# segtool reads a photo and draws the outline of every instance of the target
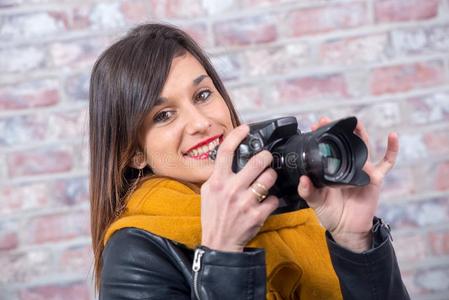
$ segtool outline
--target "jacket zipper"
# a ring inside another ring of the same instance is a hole
[[[194,257],[192,268],[192,269],[194,273],[194,277],[193,282],[194,292],[197,299],[201,299],[200,298],[198,290],[198,278],[199,272],[201,268],[201,259],[203,255],[205,252],[205,250],[197,248],[195,252]]]
[[[389,237],[390,241],[393,241],[393,238],[391,234],[391,229],[390,225],[384,222],[383,219],[379,218],[378,217],[378,221],[373,225],[372,232],[377,232],[380,228],[384,227]]]

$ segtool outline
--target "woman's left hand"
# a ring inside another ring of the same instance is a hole
[[[340,245],[355,252],[363,252],[371,247],[371,231],[373,218],[378,204],[382,182],[385,176],[394,165],[396,160],[399,148],[399,143],[397,134],[391,132],[388,136],[387,148],[383,159],[377,164],[371,163],[369,154],[363,169],[370,177],[370,184],[361,187],[349,186],[341,186],[316,188],[312,183],[309,177],[304,175],[300,179],[298,187],[298,193],[308,204],[315,212],[323,226],[329,231],[336,242]],[[355,132],[365,143],[368,147],[368,135],[362,123],[358,121]],[[318,124],[312,125],[312,130],[325,125],[331,121],[327,118],[321,118]]]

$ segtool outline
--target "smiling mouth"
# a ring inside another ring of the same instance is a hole
[[[223,134],[212,141],[205,145],[200,146],[191,150],[184,154],[184,157],[200,160],[208,159],[213,149],[214,150],[223,140]]]

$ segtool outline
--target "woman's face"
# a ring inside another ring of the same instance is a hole
[[[214,148],[233,127],[230,112],[224,100],[215,87],[211,79],[203,67],[189,52],[173,59],[169,74],[157,104],[150,112],[146,120],[145,146],[147,153],[147,162],[155,174],[170,177],[197,184],[201,184],[208,179],[213,171],[214,161],[208,158],[209,151]]]

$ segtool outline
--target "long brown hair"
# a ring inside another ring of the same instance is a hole
[[[104,248],[103,241],[105,232],[110,224],[117,218],[125,205],[126,195],[133,186],[138,175],[138,171],[130,166],[131,159],[137,151],[143,151],[139,141],[139,133],[145,118],[154,105],[162,90],[168,75],[173,58],[188,52],[196,58],[203,66],[228,106],[234,126],[240,125],[240,121],[222,82],[206,55],[190,36],[176,27],[160,24],[145,24],[135,28],[103,52],[94,65],[91,76],[89,99],[90,183],[91,231],[94,256],[94,268],[96,287],[99,288],[102,267],[101,258]],[[143,170],[145,175],[152,174],[151,168],[147,167]]]

